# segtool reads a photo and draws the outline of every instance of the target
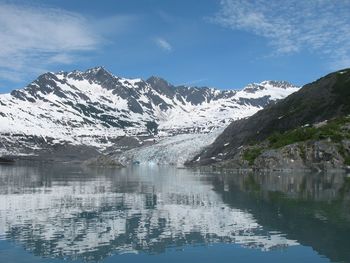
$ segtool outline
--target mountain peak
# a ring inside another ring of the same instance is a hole
[[[97,67],[90,68],[85,71],[87,73],[93,72],[104,71],[108,71],[104,68],[106,67],[100,66],[95,66]]]
[[[296,87],[296,86],[286,81],[267,80],[263,81],[257,84],[260,85],[265,86],[267,88],[272,86],[273,87],[277,87],[285,89],[288,88]]]
[[[153,87],[153,89],[162,94],[164,94],[169,97],[171,97],[175,94],[174,91],[174,86],[169,83],[165,80],[159,77],[153,76],[152,76],[146,80],[147,83]]]
[[[255,93],[259,91],[275,89],[280,89],[284,90],[292,88],[298,88],[298,87],[286,81],[280,81],[266,80],[259,83],[252,83],[247,85],[243,90],[244,92],[251,93]]]
[[[85,74],[94,75],[109,75],[114,76],[113,74],[104,67],[102,66],[98,66],[96,67],[95,67],[88,69],[84,72]]]
[[[160,77],[156,76],[152,76],[150,77],[145,81],[148,83],[152,85],[170,86],[171,86],[166,80]]]

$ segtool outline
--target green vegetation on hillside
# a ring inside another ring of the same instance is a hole
[[[256,158],[261,154],[263,149],[259,147],[255,147],[253,148],[249,148],[244,151],[242,156],[244,160],[248,161],[249,165],[253,165]]]
[[[253,143],[243,151],[242,158],[247,161],[249,165],[253,165],[256,159],[262,154],[264,150],[281,148],[282,147],[296,143],[300,143],[298,145],[300,151],[300,155],[303,160],[306,158],[306,146],[303,142],[310,141],[318,141],[327,139],[334,143],[338,149],[339,153],[344,159],[344,164],[350,166],[350,153],[344,147],[342,141],[346,139],[350,140],[350,116],[333,119],[327,122],[312,126],[308,125],[284,132],[285,133],[276,132],[269,136],[266,141],[261,144]]]
[[[269,143],[271,148],[279,148],[291,144],[299,142],[303,142],[309,140],[319,140],[328,139],[328,138],[334,142],[339,142],[344,139],[350,139],[350,135],[349,128],[344,128],[345,124],[350,124],[350,117],[342,117],[330,121],[321,126],[317,127],[312,126],[302,127],[288,131],[282,133],[276,132],[268,138]]]

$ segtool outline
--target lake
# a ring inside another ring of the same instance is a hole
[[[136,166],[120,169],[99,169],[81,167],[77,165],[18,165],[0,166],[0,262],[197,262],[350,262],[350,176],[340,173],[315,174],[309,173],[227,173],[153,166]]]

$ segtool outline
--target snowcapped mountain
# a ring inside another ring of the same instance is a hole
[[[115,76],[102,67],[97,67],[84,71],[63,72],[55,73],[45,73],[23,89],[15,90],[9,94],[0,94],[0,123],[1,143],[4,147],[11,141],[30,141],[35,144],[46,143],[53,144],[64,143],[90,145],[101,147],[110,146],[115,138],[122,136],[140,136],[148,134],[148,130],[159,131],[159,135],[164,135],[194,132],[208,132],[219,127],[225,127],[233,120],[250,116],[271,102],[283,98],[299,89],[286,82],[266,81],[256,84],[250,84],[242,90],[221,90],[204,87],[203,88],[171,85],[166,81],[157,77],[152,77],[146,80],[138,79],[128,79]]]

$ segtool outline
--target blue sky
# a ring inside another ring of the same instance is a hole
[[[249,83],[265,80],[286,80],[298,85],[306,84],[334,70],[350,67],[350,0],[273,1],[251,0],[129,0],[79,1],[58,0],[0,1],[0,94],[24,86],[46,71],[70,71],[76,69],[82,70],[101,65],[116,75],[126,77],[140,77],[145,79],[152,75],[160,76],[175,84],[217,87],[223,89],[238,89]]]

